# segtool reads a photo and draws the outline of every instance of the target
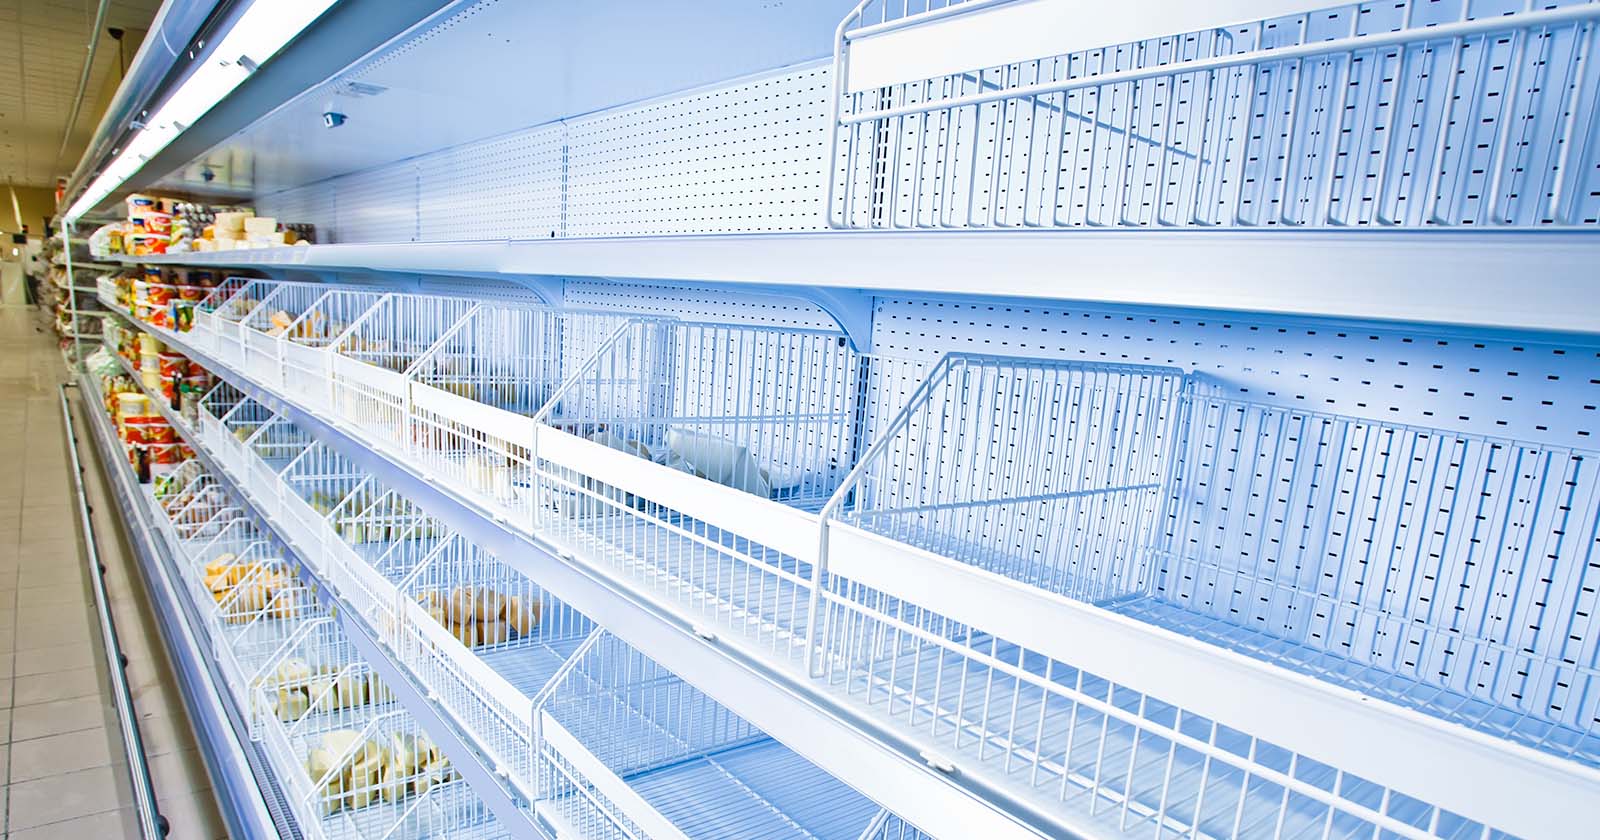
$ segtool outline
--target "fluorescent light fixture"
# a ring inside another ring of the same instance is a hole
[[[259,66],[275,55],[279,50],[331,7],[338,0],[255,0],[237,19],[206,59],[160,107],[145,125],[133,135],[116,157],[71,206],[64,218],[69,222],[76,221],[140,170],[146,163],[227,96]]]

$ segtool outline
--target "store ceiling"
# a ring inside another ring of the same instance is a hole
[[[113,0],[109,3],[83,102],[64,151],[62,147],[97,11],[99,0],[0,0],[0,185],[10,180],[18,185],[53,187],[57,177],[70,174],[120,81],[118,44],[104,31],[112,26],[126,30],[121,49],[123,67],[132,60],[162,0]]]

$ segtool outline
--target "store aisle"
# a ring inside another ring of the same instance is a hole
[[[52,334],[36,329],[45,322],[32,309],[0,308],[0,461],[0,585],[0,763],[5,781],[0,810],[5,839],[138,837],[130,784],[80,543],[56,386],[66,375]],[[129,664],[128,674],[161,811],[171,823],[171,838],[214,838],[226,835],[139,580],[102,485],[91,441],[80,441],[110,595]]]

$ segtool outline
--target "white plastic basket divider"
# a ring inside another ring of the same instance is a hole
[[[219,307],[212,312],[210,318],[213,342],[213,355],[225,365],[236,368],[243,367],[242,324],[254,311],[282,285],[282,281],[253,279],[242,286]]]
[[[252,487],[270,488],[277,482],[278,476],[297,455],[313,443],[314,439],[282,415],[277,415],[265,423],[245,444],[246,456],[242,459],[247,478]]]
[[[333,413],[403,451],[410,449],[406,434],[410,394],[407,371],[430,347],[479,304],[467,299],[428,295],[388,293],[357,320],[334,344],[334,354],[329,363]]]
[[[538,417],[539,528],[541,535],[661,592],[712,625],[743,635],[785,658],[802,658],[810,604],[810,560],[817,552],[818,520],[812,513],[846,471],[856,433],[858,358],[835,333],[721,325],[637,322],[620,329],[608,345],[565,383]]]
[[[279,344],[283,386],[286,391],[318,407],[331,405],[331,349],[351,326],[376,305],[384,293],[379,290],[331,287],[297,318]]]
[[[203,396],[197,410],[197,422],[200,444],[210,451],[219,453],[225,447],[229,432],[223,427],[221,419],[239,403],[245,399],[245,395],[234,386],[220,379],[214,387]]]
[[[274,411],[252,398],[246,397],[238,402],[221,420],[221,427],[225,433],[219,439],[213,453],[221,462],[224,469],[235,476],[242,476],[245,471],[245,465],[250,455],[247,446],[252,437],[263,429],[277,415]]]
[[[1384,5],[1351,4],[1221,27],[1199,6],[1177,4],[1151,21],[1138,41],[1107,45],[1093,42],[1094,25],[1062,37],[1071,9],[1058,3],[968,3],[959,19],[936,13],[842,35],[836,43],[835,177],[830,178],[830,224],[854,228],[1145,226],[1505,226],[1594,225],[1595,198],[1585,189],[1588,165],[1572,166],[1574,138],[1588,137],[1600,95],[1590,62],[1600,8],[1583,2],[1544,6],[1524,2],[1442,3],[1415,0]],[[956,49],[915,51],[911,46],[935,30]],[[1404,124],[1404,138],[1387,128]]]
[[[320,283],[281,283],[249,315],[240,321],[240,330],[244,371],[253,378],[281,388],[283,381],[279,346],[297,323],[308,331],[317,329],[317,316],[301,321],[328,287]]]
[[[559,669],[565,657],[593,631],[593,623],[460,534],[449,537],[400,583],[393,606],[400,637],[395,649],[404,663],[438,695],[441,703],[527,795],[534,795],[532,695]]]
[[[282,471],[280,477],[283,517],[280,524],[289,530],[297,545],[311,549],[321,548],[331,539],[337,539],[328,521],[333,512],[346,497],[363,489],[370,478],[346,457],[319,441],[303,452]],[[326,572],[321,556],[303,558],[321,575]]]
[[[569,373],[593,355],[627,318],[616,313],[584,312],[514,304],[484,305],[474,308],[410,367],[409,433],[412,456],[421,467],[459,491],[472,496],[499,516],[530,527],[533,520],[533,471],[530,452],[534,435],[533,418]]]

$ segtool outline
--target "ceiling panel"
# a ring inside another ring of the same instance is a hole
[[[124,63],[131,61],[149,24],[161,4],[160,0],[112,0],[108,7],[82,105],[65,150],[62,145],[94,23],[99,0],[0,0],[0,183],[53,187],[57,177],[70,174],[120,81],[117,44],[104,30],[113,26],[127,31],[122,48]]]

